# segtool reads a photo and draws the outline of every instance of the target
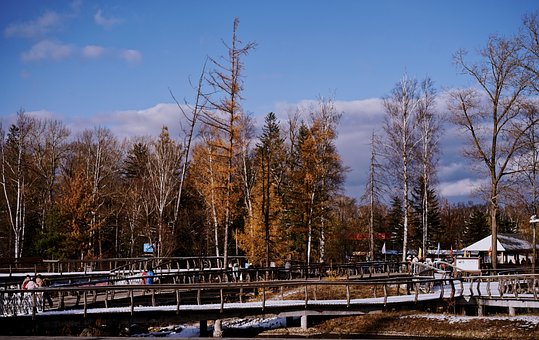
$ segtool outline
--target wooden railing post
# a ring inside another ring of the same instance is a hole
[[[350,288],[349,284],[346,284],[346,295],[347,303],[347,307],[350,307]]]
[[[60,291],[59,294],[60,299],[60,303],[59,306],[60,310],[64,310],[65,308],[65,304],[64,291]]]
[[[222,313],[224,309],[224,301],[223,290],[221,287],[220,292],[220,312]]]
[[[477,288],[478,296],[481,296],[481,292],[480,288],[481,280],[479,277],[477,280]]]
[[[134,315],[134,289],[130,288],[129,290],[130,298],[130,309],[131,315]]]
[[[176,294],[176,314],[179,314],[180,310],[180,300],[181,298],[179,289],[177,289],[175,290]]]
[[[305,295],[305,308],[307,308],[308,304],[308,283],[305,283],[305,287],[304,291]]]
[[[262,289],[263,289],[262,296],[262,310],[266,309],[265,308],[266,298],[265,288],[265,284]]]
[[[388,293],[387,288],[387,284],[384,283],[383,287],[384,297],[384,306],[388,305],[387,304]]]
[[[443,299],[444,295],[444,291],[445,289],[444,284],[444,280],[441,280],[439,281],[440,285],[440,297],[438,298]]]
[[[32,294],[32,320],[35,320],[36,315],[37,311],[37,301],[36,292],[33,291]]]
[[[88,317],[87,316],[87,292],[85,289],[83,292],[84,314],[84,318]]]

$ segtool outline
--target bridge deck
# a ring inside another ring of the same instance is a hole
[[[61,327],[63,323],[75,322],[84,323],[102,318],[127,323],[152,320],[161,321],[170,320],[197,321],[267,314],[282,315],[291,315],[359,313],[407,308],[412,309],[426,305],[469,304],[478,308],[489,306],[517,308],[539,308],[539,275],[482,276],[453,278],[411,277],[393,277],[387,273],[369,273],[370,278],[366,280],[362,274],[355,281],[352,274],[348,278],[325,280],[291,280],[178,284],[132,285],[112,285],[110,280],[103,283],[26,291],[20,290],[0,290],[0,329],[8,329],[16,324],[25,327],[29,322],[37,327]],[[43,305],[43,293],[55,295],[52,309]],[[339,291],[340,298],[321,293],[331,287]],[[371,297],[361,296],[359,288],[364,288],[364,292],[372,292]],[[284,295],[282,289],[291,289],[296,294]],[[128,283],[125,277],[115,283]],[[266,292],[278,292],[267,296]],[[345,298],[342,293],[346,289]]]

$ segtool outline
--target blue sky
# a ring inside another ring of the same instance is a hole
[[[5,125],[20,107],[30,113],[64,120],[74,132],[99,125],[108,126],[120,136],[139,134],[157,135],[162,124],[170,125],[172,132],[179,118],[169,93],[169,87],[178,98],[192,99],[193,94],[188,78],[197,79],[206,55],[217,57],[226,53],[222,42],[230,41],[233,19],[240,18],[239,35],[243,41],[255,41],[259,47],[245,58],[245,110],[260,118],[271,110],[283,117],[297,105],[304,105],[318,96],[333,95],[343,116],[338,145],[346,165],[353,170],[348,174],[346,193],[356,198],[361,195],[369,158],[368,139],[373,130],[380,130],[382,113],[380,101],[404,74],[421,79],[428,75],[433,79],[440,92],[451,88],[471,85],[469,79],[458,74],[451,57],[460,47],[474,52],[485,44],[490,34],[512,35],[520,28],[523,14],[539,10],[538,2],[521,0],[505,1],[249,1],[55,1],[20,0],[0,2],[0,116]],[[467,200],[470,186],[478,181],[460,155],[458,143],[451,142],[450,127],[440,167],[440,191],[452,200]]]

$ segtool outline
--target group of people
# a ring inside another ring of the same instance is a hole
[[[142,272],[141,277],[142,275],[142,284],[153,284],[154,282],[154,272],[152,267],[150,266],[148,266],[148,268]]]
[[[49,284],[48,280],[43,278],[39,273],[35,278],[35,280],[33,280],[28,274],[25,278],[21,286],[22,290],[32,290],[32,289],[48,287],[50,285]],[[52,299],[50,295],[51,294],[45,293],[44,292],[43,296],[46,300],[50,307],[54,306],[53,305]]]
[[[39,273],[34,280],[28,274],[25,278],[21,286],[22,289],[32,289],[44,287],[48,286],[48,284],[46,280],[45,281]]]

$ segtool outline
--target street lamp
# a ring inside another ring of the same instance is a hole
[[[535,215],[531,215],[529,223],[532,224],[532,243],[533,249],[532,268],[532,273],[535,274],[536,264],[536,225],[539,221],[539,218]]]

